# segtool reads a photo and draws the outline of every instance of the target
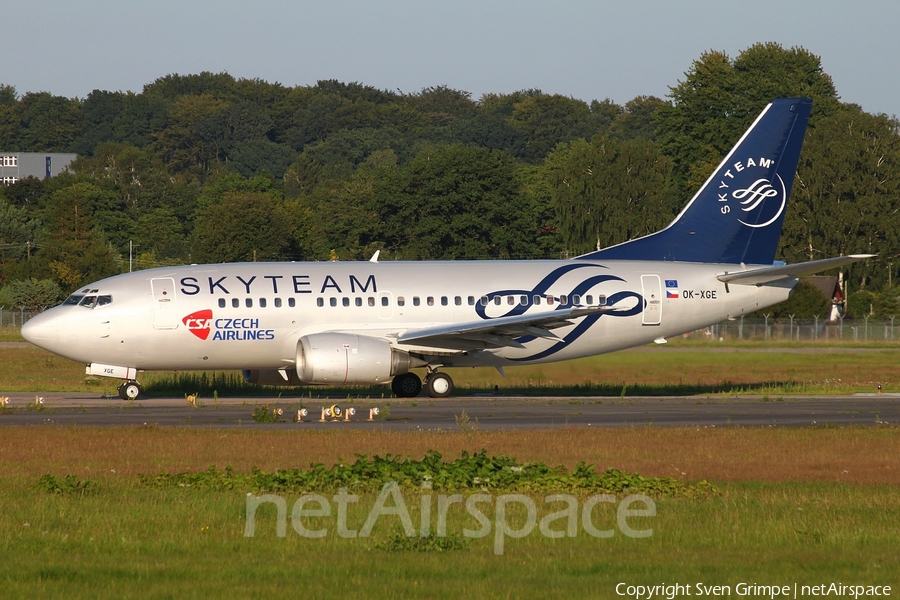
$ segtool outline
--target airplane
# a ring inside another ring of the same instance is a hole
[[[769,103],[685,207],[667,227],[649,235],[567,260],[407,261],[371,261],[238,263],[163,267],[114,276],[83,287],[58,306],[29,319],[20,330],[25,340],[59,355],[86,364],[86,374],[124,379],[117,392],[125,400],[141,396],[137,373],[152,370],[241,370],[247,382],[266,385],[389,384],[396,397],[419,396],[424,382],[412,369],[425,368],[424,386],[429,397],[451,396],[455,386],[444,368],[487,366],[498,368],[574,359],[656,342],[740,316],[786,300],[801,276],[845,265],[873,255],[858,254],[787,265],[774,259],[812,103],[809,98],[786,98]]]

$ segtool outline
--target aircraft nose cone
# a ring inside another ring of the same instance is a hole
[[[58,326],[43,315],[38,315],[24,323],[21,329],[21,335],[27,341],[37,346],[42,347],[48,342],[56,342],[58,338]]]

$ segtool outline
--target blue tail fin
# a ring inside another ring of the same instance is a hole
[[[772,265],[781,233],[785,210],[790,193],[812,104],[811,98],[777,99],[767,106],[675,220],[659,232],[585,255],[577,258],[761,264]]]

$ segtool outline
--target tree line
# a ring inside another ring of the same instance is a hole
[[[669,223],[770,99],[788,96],[811,96],[815,102],[777,257],[791,262],[858,252],[878,252],[879,258],[849,268],[850,290],[892,296],[900,254],[900,124],[893,116],[867,114],[859,106],[842,102],[819,57],[802,48],[760,42],[733,58],[713,50],[700,55],[664,99],[642,95],[621,105],[609,100],[587,102],[534,89],[472,98],[470,93],[441,86],[405,93],[331,80],[295,87],[215,73],[169,75],[144,86],[140,93],[95,90],[83,99],[30,92],[20,96],[12,85],[0,85],[0,152],[77,152],[69,173],[46,180],[26,179],[0,190],[0,304],[10,304],[10,290],[39,289],[64,294],[89,281],[128,270],[132,248],[135,268],[189,262],[367,259],[378,249],[382,259],[485,259],[569,257],[650,233]]]

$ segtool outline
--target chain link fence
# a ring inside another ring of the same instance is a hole
[[[697,339],[709,339],[725,341],[762,341],[785,342],[793,341],[816,342],[836,342],[841,341],[864,342],[887,342],[900,341],[900,319],[896,320],[896,331],[894,319],[878,320],[871,318],[826,321],[822,319],[782,319],[740,318],[732,321],[728,321],[686,334],[686,337]]]
[[[42,311],[32,311],[21,309],[12,308],[0,306],[0,327],[21,327],[22,323],[23,323]]]

